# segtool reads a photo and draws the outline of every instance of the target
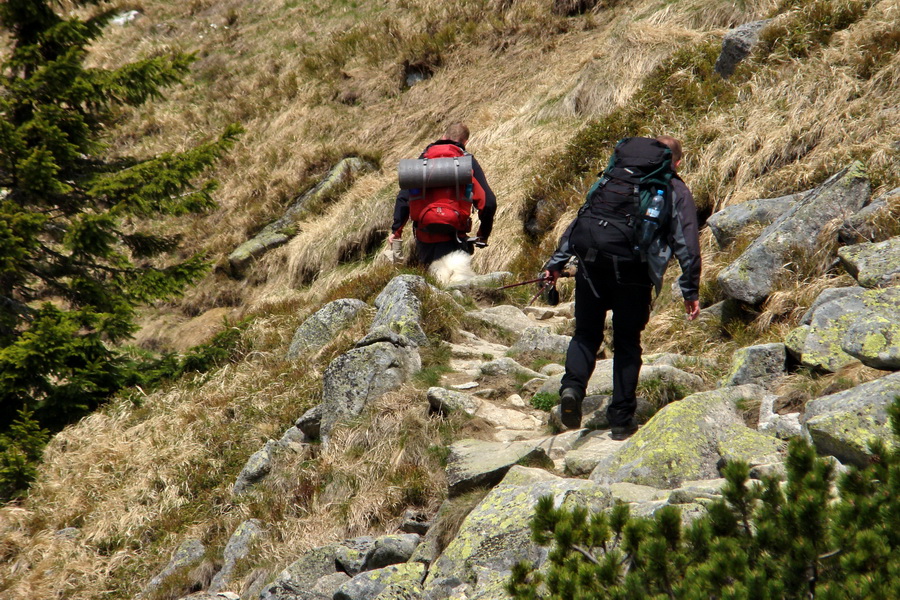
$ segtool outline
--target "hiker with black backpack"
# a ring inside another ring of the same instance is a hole
[[[418,262],[426,267],[458,251],[468,261],[474,246],[485,247],[491,233],[496,209],[496,197],[488,184],[483,170],[476,159],[465,149],[470,135],[468,127],[462,123],[454,123],[448,127],[442,138],[427,146],[418,159],[401,161],[398,171],[401,189],[396,198],[392,231],[388,238],[388,248],[401,239],[404,225],[412,219]],[[468,233],[471,228],[472,208],[477,209],[480,223],[475,240],[469,240]]]
[[[607,310],[612,310],[613,340],[613,397],[607,409],[612,439],[626,439],[638,429],[635,419],[637,383],[642,362],[640,336],[649,319],[653,287],[659,295],[666,267],[674,253],[682,269],[679,282],[688,319],[693,320],[699,315],[699,289],[701,261],[696,209],[691,192],[676,171],[682,159],[681,143],[668,135],[655,138],[626,138],[618,143],[607,168],[589,191],[585,202],[562,236],[558,248],[544,267],[544,277],[553,284],[573,255],[578,261],[575,291],[575,332],[567,351],[565,370],[560,389],[561,422],[572,430],[581,426],[581,407],[602,341]]]

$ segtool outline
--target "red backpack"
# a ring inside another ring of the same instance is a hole
[[[427,183],[421,187],[410,189],[410,216],[415,226],[415,235],[420,242],[430,243],[448,241],[467,234],[471,227],[471,212],[473,204],[477,208],[483,208],[485,200],[485,192],[472,173],[471,169],[459,171],[460,161],[438,161],[433,159],[448,159],[465,157],[471,160],[471,156],[454,144],[440,144],[429,147],[424,153],[422,158],[415,161],[425,173],[428,163],[424,160],[433,161],[432,166],[449,165],[451,171],[464,173],[463,179],[456,177],[451,185],[446,185],[447,177],[436,179],[442,184],[429,187]],[[423,177],[424,182],[431,177]],[[401,161],[408,164],[414,161]]]

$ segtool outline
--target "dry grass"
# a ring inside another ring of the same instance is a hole
[[[4,598],[130,598],[167,560],[178,543],[193,535],[219,550],[235,526],[250,515],[264,519],[270,532],[254,556],[273,569],[286,565],[301,549],[348,535],[390,530],[403,506],[413,503],[434,511],[445,487],[434,447],[465,426],[428,417],[417,391],[390,394],[368,415],[333,434],[337,442],[327,452],[279,456],[284,469],[243,502],[233,503],[228,489],[247,457],[318,400],[320,371],[356,334],[350,332],[299,370],[280,361],[296,324],[335,294],[371,294],[396,272],[368,261],[390,225],[396,161],[416,154],[452,120],[465,120],[474,132],[469,146],[483,166],[500,202],[490,248],[477,253],[474,266],[483,271],[542,263],[555,239],[536,249],[525,242],[519,213],[539,168],[564,151],[586,119],[607,116],[642,88],[644,77],[676,49],[720,36],[725,28],[767,15],[776,3],[691,0],[676,3],[630,0],[571,19],[552,15],[545,0],[485,0],[355,3],[138,0],[120,5],[145,14],[131,26],[111,29],[91,55],[96,64],[111,65],[170,50],[197,51],[192,80],[162,100],[125,115],[109,130],[113,153],[139,155],[185,148],[216,135],[228,122],[240,121],[248,131],[218,170],[220,207],[211,213],[154,226],[186,236],[186,252],[201,251],[217,262],[271,219],[336,157],[361,152],[382,157],[382,171],[364,176],[319,215],[300,224],[298,237],[260,261],[247,281],[236,282],[214,272],[179,304],[156,307],[192,317],[219,306],[258,316],[247,335],[254,350],[244,362],[149,395],[138,408],[122,401],[60,433],[48,447],[45,464],[29,501],[0,509],[0,586]],[[682,175],[709,208],[808,189],[855,159],[866,159],[876,195],[900,184],[896,140],[900,138],[900,60],[894,40],[900,10],[894,0],[880,0],[862,18],[801,60],[755,61],[735,84],[736,102],[671,117],[670,128],[690,142]],[[681,300],[666,287],[644,338],[647,351],[675,351],[712,358],[724,370],[734,347],[781,337],[823,287],[848,283],[842,277],[813,279],[803,275],[786,281],[761,310],[728,328],[684,320]],[[715,274],[730,258],[705,239],[705,301],[716,301]],[[404,62],[431,61],[435,76],[403,92],[398,78]],[[829,379],[798,376],[784,398],[824,393]],[[567,184],[574,205],[587,189],[587,179]],[[54,532],[69,525],[81,529],[76,541],[57,537]],[[878,375],[862,369],[845,376],[850,383]],[[574,210],[559,218],[551,235],[558,237]],[[690,84],[689,72],[671,74]]]

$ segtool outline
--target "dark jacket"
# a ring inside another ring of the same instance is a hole
[[[477,236],[487,241],[492,231],[494,217],[497,207],[495,195],[488,184],[483,170],[477,160],[472,155],[473,175],[485,192],[485,199],[484,206],[478,211],[480,224]],[[396,233],[410,220],[409,190],[401,190],[396,197],[393,222],[391,230]],[[426,148],[418,158],[423,158],[428,149],[436,145],[452,144],[465,151],[464,145],[452,140],[446,140],[442,139],[430,144]]]
[[[678,280],[684,300],[698,300],[701,269],[701,260],[698,223],[694,198],[686,185],[678,176],[671,179],[674,200],[672,217],[666,229],[653,243],[648,251],[648,271],[650,278],[658,293],[661,288],[663,277],[673,253],[683,270]],[[558,247],[545,266],[545,270],[560,271],[574,254],[569,238],[576,220],[568,226],[561,239]]]

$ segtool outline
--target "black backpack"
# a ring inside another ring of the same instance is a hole
[[[646,261],[646,253],[653,241],[662,233],[672,214],[672,195],[670,182],[675,173],[672,166],[672,152],[667,146],[652,138],[633,137],[624,139],[618,143],[606,169],[588,192],[585,203],[580,209],[570,235],[570,243],[577,256],[585,263],[595,262],[598,256],[611,257]],[[662,203],[653,201],[662,191]]]

